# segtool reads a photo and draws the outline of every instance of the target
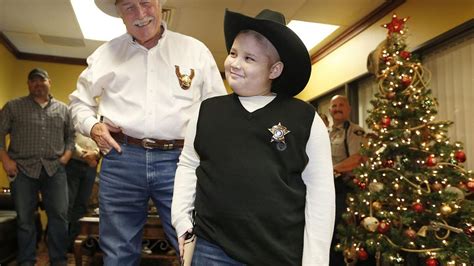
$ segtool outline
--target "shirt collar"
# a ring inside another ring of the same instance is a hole
[[[343,130],[344,128],[344,123],[346,122],[344,122],[338,125],[333,125],[332,128],[333,131],[338,130]]]
[[[52,102],[53,98],[54,97],[50,94],[48,94],[48,105]],[[28,94],[28,98],[33,102],[37,104],[38,104],[34,99],[34,97],[30,94]]]
[[[155,47],[159,45],[160,43],[161,42],[166,38],[167,34],[167,26],[166,22],[162,20],[161,25],[161,29],[162,27],[163,31],[161,35],[161,37],[158,41],[157,45]],[[129,42],[134,45],[138,45],[141,46],[140,44],[136,42],[135,38],[130,34],[127,31],[126,35],[127,34],[129,38]]]

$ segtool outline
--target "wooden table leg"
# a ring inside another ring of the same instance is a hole
[[[75,239],[74,244],[74,253],[76,266],[82,266],[82,244],[85,239],[86,241],[86,236],[80,235]]]

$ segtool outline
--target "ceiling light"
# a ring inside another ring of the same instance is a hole
[[[104,41],[108,41],[125,33],[126,30],[121,18],[118,18],[107,15],[97,8],[93,0],[70,0],[81,29],[83,35],[85,39]]]
[[[334,25],[317,23],[301,21],[295,20],[291,20],[287,26],[293,30],[301,39],[305,45],[308,50],[310,50],[322,41],[339,27],[339,26]]]

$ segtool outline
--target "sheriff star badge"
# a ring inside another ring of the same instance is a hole
[[[283,151],[285,150],[287,146],[285,142],[285,135],[286,135],[291,132],[284,126],[280,124],[282,123],[280,122],[277,124],[279,125],[275,125],[268,129],[272,134],[271,142],[275,142],[276,144],[276,146],[279,151]]]

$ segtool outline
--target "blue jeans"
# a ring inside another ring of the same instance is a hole
[[[68,213],[69,227],[68,238],[68,248],[72,248],[76,237],[80,231],[80,226],[79,219],[83,217],[87,211],[87,206],[93,187],[96,175],[96,167],[91,167],[85,162],[71,158],[66,167],[69,200]]]
[[[121,144],[122,153],[113,150],[103,158],[99,181],[99,206],[100,220],[99,227],[100,233],[99,244],[104,254],[104,265],[138,265],[141,257],[142,237],[143,226],[146,222],[148,211],[148,204],[150,197],[156,206],[165,233],[172,246],[177,250],[177,237],[171,222],[171,204],[173,192],[174,178],[181,149],[163,151],[157,149],[149,150],[136,146]]]
[[[197,237],[197,240],[192,260],[192,266],[244,266],[245,264],[239,262],[229,257],[220,247],[201,238]]]
[[[43,204],[45,208],[48,220],[47,240],[49,257],[52,264],[58,264],[65,263],[67,259],[66,253],[67,229],[67,215],[68,199],[66,173],[64,167],[60,167],[56,173],[52,176],[48,176],[44,169],[41,172],[39,179],[31,178],[20,172],[11,184],[17,219],[18,253],[17,258],[18,264],[29,263],[34,263],[36,260],[36,254],[37,234],[35,222],[35,213],[38,208],[38,192],[41,191]]]

